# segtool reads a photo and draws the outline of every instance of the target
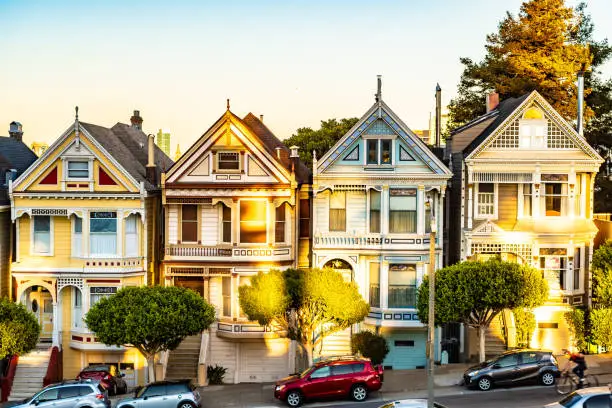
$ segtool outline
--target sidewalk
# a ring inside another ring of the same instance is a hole
[[[220,408],[224,407],[245,408],[284,407],[284,403],[274,399],[274,383],[248,384],[242,383],[240,384],[217,385],[198,388],[202,396],[203,408]],[[389,370],[385,371],[383,387],[380,392],[371,394],[369,401],[384,401],[407,398],[426,397],[427,391],[427,372],[423,368],[413,370]],[[463,387],[458,385],[463,373],[471,364],[451,364],[444,366],[436,366],[434,372],[435,391],[438,396],[460,395],[468,392],[479,392],[477,391],[468,391]],[[586,356],[590,374],[598,375],[600,384],[606,384],[612,381],[612,353]],[[336,401],[329,403],[314,404],[314,406],[335,405],[340,405],[343,401]],[[560,362],[563,367],[564,362]]]

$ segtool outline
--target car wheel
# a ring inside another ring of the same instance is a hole
[[[116,396],[117,394],[117,387],[116,383],[114,383],[111,388],[112,390],[111,396],[112,395]]]
[[[482,391],[487,391],[491,389],[492,385],[492,380],[488,377],[483,377],[478,380],[478,388]]]
[[[363,385],[361,384],[357,384],[359,385],[354,385],[351,390],[351,396],[354,400],[359,402],[363,401],[367,398],[368,392],[367,388]]]
[[[540,377],[540,381],[542,385],[549,386],[550,386],[554,385],[555,381],[555,376],[550,372],[544,372]]]
[[[193,404],[191,402],[185,401],[179,404],[177,408],[195,408]]]
[[[291,407],[297,407],[301,405],[303,401],[303,397],[299,391],[293,390],[288,393],[286,399],[287,404]]]

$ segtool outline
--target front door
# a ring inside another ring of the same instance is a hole
[[[53,302],[51,294],[46,290],[34,290],[29,293],[29,299],[28,303],[30,311],[36,316],[41,327],[40,339],[49,339],[52,337],[53,325]]]

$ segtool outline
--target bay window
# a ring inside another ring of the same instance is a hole
[[[346,192],[342,191],[336,191],[331,193],[329,203],[330,207],[329,216],[329,231],[346,231]]]
[[[369,217],[370,223],[370,233],[381,233],[381,193],[375,190],[370,190],[370,213]]]
[[[240,243],[267,243],[267,205],[266,201],[260,200],[240,200]]]
[[[414,308],[416,304],[417,289],[416,274],[416,266],[412,264],[389,264],[388,281],[388,306],[391,308]]]
[[[389,212],[389,233],[414,233],[417,229],[417,193],[416,189],[390,189]]]
[[[104,256],[115,256],[117,253],[117,217],[116,212],[90,212],[90,251],[91,255]]]
[[[33,253],[40,254],[51,254],[51,220],[50,216],[33,216]]]

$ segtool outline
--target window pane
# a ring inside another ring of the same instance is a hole
[[[41,253],[43,254],[50,253],[51,234],[50,229],[50,216],[33,216],[34,228],[34,249],[33,247],[35,253]]]
[[[37,232],[50,232],[50,217],[48,216],[34,216],[34,231]]]
[[[82,233],[82,218],[76,217],[75,215],[74,220],[74,232],[77,233]]]
[[[532,185],[530,184],[523,184],[523,215],[528,217],[533,215],[532,214]]]
[[[282,204],[281,206],[277,207],[275,212],[276,214],[275,237],[275,242],[280,243],[285,242],[285,227],[286,221],[285,223],[286,211],[286,204]]]
[[[223,308],[223,316],[231,316],[231,277],[222,277],[222,286]]]
[[[117,225],[116,212],[92,212],[90,215],[90,253],[96,255],[117,255]]]
[[[381,140],[381,164],[391,164],[391,140]]]
[[[242,200],[240,203],[240,242],[247,243],[267,243],[267,230],[267,205],[265,201],[256,201]]]
[[[60,399],[74,398],[80,396],[80,393],[79,386],[68,386],[70,387],[65,387],[61,388],[60,393]]]
[[[68,161],[68,178],[89,178],[89,166],[88,162],[74,162]]]
[[[125,226],[125,250],[126,256],[138,256],[138,243],[137,222],[138,220],[136,215],[132,214],[126,219]]]
[[[479,192],[488,193],[493,193],[494,191],[494,184],[490,183],[480,183],[478,186]]]
[[[367,140],[367,164],[378,164],[378,140],[374,139],[376,140]]]
[[[373,262],[369,264],[370,287],[369,292],[369,298],[370,306],[375,307],[380,307],[380,264]]]
[[[415,265],[409,264],[390,264],[388,277],[389,281],[388,292],[388,301],[389,307],[400,308],[407,308],[414,307],[416,304],[417,289],[416,280],[416,269]]]
[[[181,235],[182,242],[198,242],[198,224],[197,219],[198,205],[183,205],[182,208]]]
[[[182,220],[195,221],[197,221],[197,205],[183,205],[182,208]]]
[[[300,238],[308,238],[310,235],[310,203],[308,199],[301,199],[300,202],[300,210],[299,208],[300,214]]]
[[[391,190],[390,193],[389,230],[390,233],[403,233],[416,232],[417,215],[416,206],[416,190]]]
[[[240,170],[240,154],[236,152],[218,152],[218,170]]]
[[[346,192],[342,191],[335,191],[337,192],[332,192],[330,196],[330,208],[335,209],[345,209],[346,205]]]
[[[381,193],[375,190],[370,190],[370,232],[375,233],[380,233],[380,213],[381,197]]]

